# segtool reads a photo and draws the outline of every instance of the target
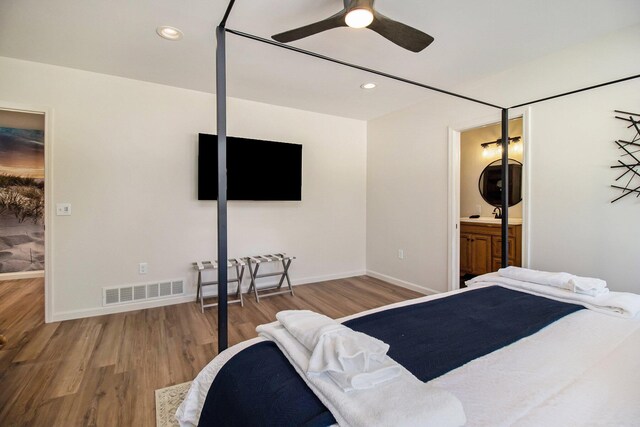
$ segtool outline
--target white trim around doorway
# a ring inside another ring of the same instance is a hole
[[[478,119],[452,125],[448,127],[448,151],[449,155],[448,180],[448,276],[448,290],[459,289],[460,256],[460,136],[463,131],[500,122],[499,116],[487,116]],[[522,117],[523,121],[524,144],[523,149],[523,187],[522,201],[523,205],[522,252],[522,267],[528,267],[530,263],[531,185],[531,167],[532,163],[531,148],[533,140],[531,129],[531,107],[510,110],[510,119]]]
[[[53,250],[52,252],[54,234],[53,229],[53,217],[55,210],[53,200],[53,110],[48,107],[26,105],[0,100],[0,109],[39,114],[43,114],[45,119],[45,212],[44,216],[45,232],[45,259],[44,282],[45,308],[44,306],[45,318],[45,322],[49,323],[53,321],[52,317],[54,312],[53,301]],[[37,277],[36,273],[42,277],[42,272],[27,272],[18,278]]]

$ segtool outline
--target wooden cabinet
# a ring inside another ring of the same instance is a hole
[[[460,266],[461,274],[465,274],[471,270],[471,240],[470,235],[465,233],[460,233]]]
[[[461,271],[466,273],[478,275],[487,273],[491,271],[492,264],[491,255],[491,236],[475,234],[461,233]],[[463,259],[465,260],[463,264]]]
[[[466,223],[462,222],[460,233],[460,266],[461,274],[467,274],[478,275],[498,270],[501,266],[501,224],[474,223]],[[508,265],[521,266],[521,225],[510,225],[508,229]]]

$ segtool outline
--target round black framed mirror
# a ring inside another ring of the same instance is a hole
[[[480,176],[479,183],[479,190],[483,198],[488,204],[498,207],[502,205],[502,160],[496,160],[485,167]],[[510,158],[508,162],[508,168],[510,187],[510,192],[508,196],[508,200],[509,206],[513,206],[519,203],[522,199],[522,163]]]

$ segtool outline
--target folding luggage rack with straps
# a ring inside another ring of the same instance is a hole
[[[204,287],[208,286],[217,285],[218,281],[210,281],[204,282],[202,275],[205,270],[209,269],[218,270],[218,261],[203,261],[201,262],[194,262],[193,265],[198,271],[197,292],[196,300],[200,300],[201,310],[204,314],[204,308],[212,307],[218,305],[218,303],[204,304]],[[242,306],[244,305],[241,287],[246,263],[240,259],[235,258],[227,260],[227,269],[235,269],[236,277],[228,279],[228,283],[237,283],[236,299],[228,300],[229,304],[239,302]]]
[[[271,254],[249,257],[245,258],[248,268],[250,276],[250,285],[248,292],[254,291],[257,302],[259,302],[261,296],[266,297],[288,293],[294,296],[294,292],[289,278],[288,271],[292,261],[296,258],[282,253]],[[278,263],[279,261],[282,265],[283,269],[280,271],[270,273],[258,274],[259,267],[263,264],[270,263]],[[280,277],[278,284],[274,286],[258,289],[256,283],[256,279],[268,277],[279,277]],[[282,285],[286,279],[288,289],[282,290]]]

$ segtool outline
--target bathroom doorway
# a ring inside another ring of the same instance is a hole
[[[497,270],[501,267],[502,175],[501,123],[495,121],[482,123],[456,130],[450,128],[450,161],[449,198],[450,202],[449,235],[449,290],[464,287],[464,282],[476,276]],[[509,265],[522,266],[528,265],[527,241],[528,195],[527,187],[529,183],[527,162],[529,158],[528,123],[524,113],[509,120],[509,162],[508,171],[510,179],[509,198]]]

